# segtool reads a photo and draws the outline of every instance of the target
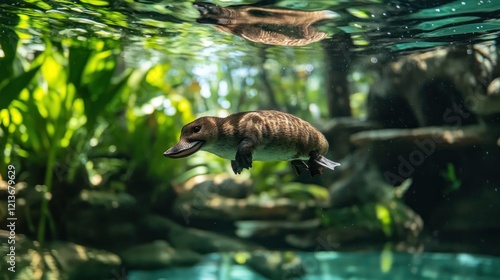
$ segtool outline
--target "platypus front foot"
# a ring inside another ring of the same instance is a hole
[[[309,171],[311,175],[312,176],[323,173],[323,169],[326,168],[333,170],[336,168],[334,167],[340,166],[340,164],[336,162],[334,162],[321,155],[315,151],[310,152],[310,157],[308,161]]]
[[[231,160],[231,164],[233,171],[235,174],[239,174],[241,173],[243,169],[239,163],[234,160]]]
[[[252,160],[253,160],[252,156],[253,146],[250,141],[246,140],[242,140],[238,146],[238,150],[236,154],[235,158],[236,159],[231,161],[232,168],[235,173],[236,174],[240,174],[243,168],[244,169],[248,169],[252,167]]]
[[[252,167],[252,154],[242,154],[238,152],[237,152],[235,160],[232,160],[231,163],[233,170],[236,174],[240,174],[243,168],[244,169],[248,169]]]
[[[248,169],[252,167],[252,157],[250,153],[250,156],[244,156],[237,154],[236,156],[236,160],[231,160],[231,165],[233,170],[235,174],[240,174],[244,168]]]

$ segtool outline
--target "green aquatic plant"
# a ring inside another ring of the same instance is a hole
[[[180,95],[170,94],[168,97],[164,95],[159,95],[151,98],[150,100],[140,104],[129,104],[124,113],[125,126],[116,126],[110,131],[112,134],[110,139],[117,149],[117,153],[130,156],[126,173],[130,174],[130,178],[151,178],[157,183],[163,185],[175,179],[180,174],[187,161],[168,160],[163,156],[163,152],[169,147],[170,143],[175,143],[178,139],[180,135],[180,127],[185,123],[194,119],[190,105],[186,98]],[[143,169],[146,165],[147,169]]]
[[[316,215],[320,218],[323,226],[328,227],[332,226],[338,228],[355,226],[374,231],[381,234],[388,239],[394,238],[394,236],[398,234],[397,223],[405,220],[405,215],[404,211],[401,211],[402,207],[400,202],[393,201],[389,203],[368,203],[360,206],[356,205],[351,207],[347,207],[339,209],[330,209],[324,210],[320,209],[316,211]]]
[[[38,239],[43,244],[45,228],[45,221],[51,215],[48,211],[48,203],[53,183],[54,170],[58,157],[64,157],[63,152],[68,146],[72,135],[83,122],[83,104],[76,101],[74,88],[65,84],[63,61],[64,57],[47,44],[47,49],[31,63],[38,66],[40,74],[33,83],[26,83],[19,87],[20,94],[11,101],[6,111],[2,111],[2,123],[7,124],[10,135],[10,141],[6,142],[6,149],[11,157],[16,156],[18,161],[24,161],[23,169],[28,170],[30,176],[38,177],[39,175],[44,178],[45,193],[42,201]],[[43,175],[37,173],[44,169]]]
[[[67,51],[67,57],[55,52],[46,51],[47,58],[43,66],[42,72],[49,87],[45,93],[44,97],[56,102],[46,104],[47,111],[55,113],[51,116],[54,123],[54,133],[50,142],[47,169],[45,176],[45,185],[49,194],[52,189],[52,181],[53,171],[57,158],[65,148],[69,147],[71,140],[74,153],[79,156],[83,154],[83,150],[88,148],[88,143],[93,134],[99,117],[105,114],[106,108],[125,86],[128,75],[113,79],[115,70],[117,66],[117,52],[106,47],[103,42],[97,42],[93,49],[76,46],[70,46]],[[44,237],[44,219],[48,214],[47,206],[48,200],[44,199],[42,203],[41,219],[38,230],[38,240],[43,243]],[[72,184],[75,172],[79,162],[62,162],[69,167],[66,179]]]
[[[12,112],[7,109],[14,99],[18,98],[23,89],[26,87],[38,72],[41,66],[38,60],[30,64],[21,57],[16,55],[19,43],[19,36],[13,31],[9,29],[0,29],[0,48],[1,52],[0,61],[0,69],[2,69],[2,73],[0,76],[0,90],[1,94],[0,103],[0,132],[3,141],[0,141],[0,148],[3,152],[3,159],[0,163],[0,168],[6,171],[6,166],[11,163],[11,140],[12,134],[16,132],[16,128],[22,121],[22,115],[17,112]]]
[[[445,179],[446,183],[446,186],[442,193],[446,194],[446,195],[459,190],[461,186],[461,180],[457,177],[454,165],[452,163],[448,163],[447,165],[447,169],[443,172],[441,172],[441,176]]]
[[[54,174],[60,182],[65,181],[70,183],[74,182],[76,170],[85,163],[84,150],[88,149],[89,141],[94,134],[98,118],[105,115],[108,107],[113,104],[112,100],[122,91],[128,78],[127,73],[116,78],[115,71],[118,64],[116,46],[111,48],[102,41],[88,41],[90,46],[76,46],[72,41],[64,42],[57,46],[52,45],[49,41],[45,41],[45,50],[35,57],[24,72],[2,82],[2,92],[6,98],[2,99],[1,116],[2,132],[7,140],[1,144],[5,146],[5,158],[1,163],[5,164],[12,159],[22,163],[21,170],[25,170],[25,177],[30,179],[35,184],[39,184],[38,178],[43,178],[44,192],[40,213],[40,219],[37,236],[40,243],[44,242],[46,220],[51,219],[48,204],[54,185]],[[2,43],[5,55],[10,57],[4,61],[14,61],[11,56],[17,57],[16,51],[6,49]]]
[[[387,206],[384,205],[380,203],[376,203],[378,204],[375,204],[375,209],[376,217],[380,223],[381,228],[384,233],[386,237],[391,237],[393,233],[392,230],[392,220],[390,211]]]

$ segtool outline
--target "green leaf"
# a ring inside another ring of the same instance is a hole
[[[34,152],[41,153],[45,152],[50,146],[51,142],[50,140],[51,138],[46,130],[48,119],[43,117],[40,113],[38,108],[35,103],[37,101],[31,97],[26,103],[26,107],[25,111],[26,113],[26,117],[24,121],[24,125],[26,126],[26,132],[29,136],[29,143],[31,146],[30,150]],[[29,115],[27,112],[30,112]]]
[[[0,59],[0,67],[2,73],[0,76],[0,84],[5,80],[13,76],[14,74],[14,69],[13,64],[16,56],[16,52],[18,44],[19,38],[17,34],[13,30],[9,29],[1,28],[0,31],[0,49],[4,52],[4,57]]]
[[[111,84],[111,81],[117,65],[116,58],[118,57],[110,50],[97,53],[91,58],[87,64],[84,75],[81,80],[86,83],[90,90],[91,98],[94,102],[101,94],[106,94],[107,90]]]
[[[98,117],[103,111],[111,100],[115,97],[118,91],[115,92],[112,84],[112,80],[117,64],[116,59],[117,57],[111,50],[94,53],[89,57],[85,68],[81,74],[81,87],[77,89],[78,94],[84,102],[85,108],[85,113],[87,117],[87,123],[86,125],[89,129],[93,127]],[[124,83],[126,80],[120,82]],[[120,87],[124,85],[121,83]]]
[[[5,151],[7,145],[10,141],[10,132],[8,128],[9,125],[5,125],[4,121],[0,120],[0,130],[2,137],[2,141],[0,141],[0,151]],[[6,170],[6,166],[10,163],[6,160],[5,156],[4,159],[0,164],[0,168],[2,168],[2,170]],[[8,123],[10,124],[11,120],[10,112],[6,109],[7,118],[9,119]]]
[[[391,237],[393,233],[392,230],[392,226],[393,222],[391,217],[391,213],[389,208],[383,204],[377,203],[375,206],[375,211],[377,219],[380,221],[381,227],[386,237]]]
[[[13,78],[0,88],[0,91],[2,98],[0,98],[0,110],[8,107],[11,102],[18,97],[22,90],[26,87],[36,74],[40,68],[40,65],[30,70],[14,78]]]
[[[74,47],[69,48],[69,59],[68,63],[69,67],[69,82],[73,83],[78,93],[82,85],[81,86],[82,79],[82,75],[90,57],[92,52],[88,48]]]
[[[107,90],[107,92],[102,94],[98,96],[96,102],[95,102],[98,107],[98,113],[102,113],[102,111],[121,91],[127,84],[128,79],[132,73],[131,71],[124,76],[117,82],[116,83],[111,85]]]

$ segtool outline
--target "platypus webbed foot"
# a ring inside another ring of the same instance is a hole
[[[241,173],[243,169],[240,165],[239,163],[234,160],[231,160],[231,164],[233,171],[235,174],[239,174]]]
[[[309,170],[311,177],[312,177],[317,174],[323,174],[323,166],[317,163],[315,158],[311,157],[308,161]]]
[[[253,144],[248,140],[242,140],[238,146],[238,149],[234,160],[231,161],[232,168],[235,173],[236,174],[240,174],[243,169],[248,169],[252,167],[252,163],[253,159],[252,156],[253,148]]]
[[[309,171],[312,177],[313,176],[317,174],[322,174],[323,172],[324,167],[328,168],[329,169],[334,170],[335,167],[340,166],[340,164],[336,162],[334,162],[319,154],[315,151],[314,151],[310,153],[310,157],[308,161]]]
[[[251,153],[249,157],[248,156],[244,156],[237,153],[236,158],[236,160],[231,160],[231,165],[233,170],[235,174],[240,174],[244,168],[248,169],[252,167],[252,158]]]

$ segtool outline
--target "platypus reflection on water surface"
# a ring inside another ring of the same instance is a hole
[[[208,151],[222,158],[231,159],[232,170],[239,175],[244,168],[248,169],[252,167],[252,161],[280,161],[285,160],[290,161],[296,172],[300,174],[302,168],[308,170],[312,176],[322,173],[324,167],[332,170],[341,164],[332,161],[324,157],[328,149],[328,143],[324,135],[306,121],[287,113],[269,110],[241,112],[223,118],[213,117],[201,117],[183,127],[179,142],[164,153],[165,157],[180,158],[189,156],[200,150]]]

